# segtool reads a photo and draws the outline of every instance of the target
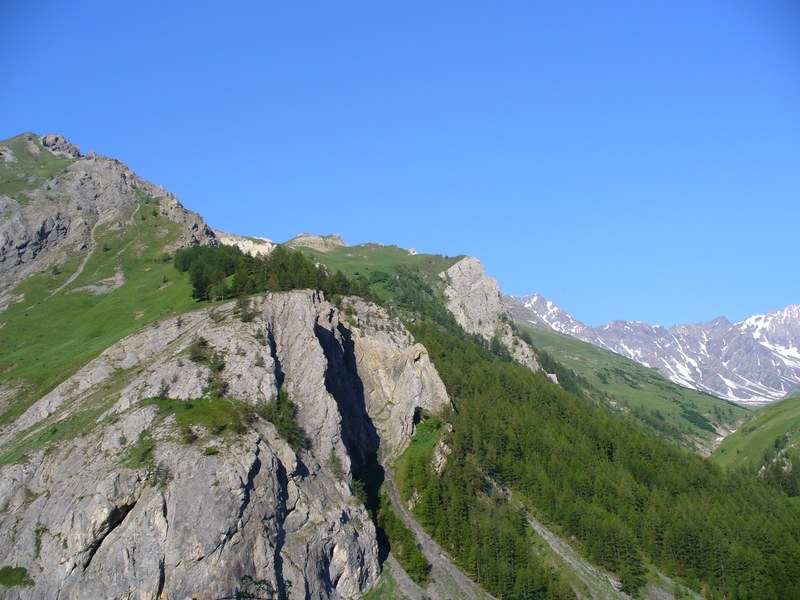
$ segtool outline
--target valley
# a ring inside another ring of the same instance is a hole
[[[680,386],[666,379],[658,373],[616,353],[557,332],[534,327],[521,323],[520,327],[530,338],[535,347],[548,353],[553,359],[579,376],[587,394],[614,410],[618,411],[643,424],[655,434],[707,455],[751,413],[749,409],[706,393]]]

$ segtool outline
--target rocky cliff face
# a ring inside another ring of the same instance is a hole
[[[85,156],[81,155],[78,148],[59,135],[36,136],[28,134],[23,147],[14,154],[8,148],[3,153],[9,170],[19,169],[18,176],[33,181],[23,197],[16,198],[0,193],[0,307],[7,305],[9,289],[29,273],[44,270],[63,261],[67,252],[83,253],[95,249],[94,231],[100,224],[120,224],[132,218],[131,210],[145,199],[157,199],[157,211],[163,216],[184,226],[182,236],[174,241],[174,246],[203,243],[216,243],[214,234],[197,214],[186,210],[174,195],[140,178],[120,161],[91,153]],[[39,181],[26,170],[26,159],[42,160],[44,154],[73,160],[51,177]]]
[[[373,453],[393,456],[407,444],[419,409],[440,410],[448,401],[444,388],[423,347],[382,310],[357,299],[348,299],[347,318],[316,292],[298,291],[254,298],[248,318],[237,317],[234,303],[160,321],[112,346],[0,431],[0,564],[25,567],[35,586],[8,589],[8,598],[216,598],[232,595],[244,575],[266,581],[277,592],[288,591],[292,598],[354,597],[369,588],[379,573],[375,530],[364,508],[349,490],[350,473]],[[306,446],[296,453],[260,409],[276,401],[279,389],[297,406],[297,420],[307,436]],[[210,390],[224,391],[225,400],[209,399]]]
[[[496,279],[486,276],[482,264],[476,258],[468,257],[461,260],[444,272],[442,276],[446,283],[444,290],[447,300],[447,307],[464,330],[469,333],[478,335],[488,342],[495,340],[503,345],[517,361],[536,371],[539,367],[535,355],[528,345],[517,338],[511,326],[512,320],[502,301]]]
[[[356,366],[364,392],[365,406],[381,440],[382,459],[389,460],[403,452],[407,446],[414,431],[414,420],[422,409],[437,413],[450,403],[445,388],[423,345],[417,343],[397,319],[391,319],[383,308],[363,301],[359,298],[352,297],[345,300],[347,309],[351,314],[348,318],[349,336],[353,341]]]

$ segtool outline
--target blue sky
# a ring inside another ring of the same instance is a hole
[[[800,302],[797,237],[800,197],[800,5],[793,1],[448,2],[43,2],[4,2],[0,8],[0,139],[25,131],[62,133],[82,148],[122,159],[144,177],[169,189],[217,229],[285,241],[300,232],[339,233],[351,244],[373,241],[448,255],[478,256],[508,294],[542,293],[589,325],[620,318],[665,324],[704,321],[723,314],[733,320]]]

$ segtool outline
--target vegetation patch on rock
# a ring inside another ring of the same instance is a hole
[[[7,587],[14,587],[21,586],[26,587],[35,585],[33,581],[28,574],[27,569],[20,567],[2,566],[4,567],[0,567],[0,586]]]

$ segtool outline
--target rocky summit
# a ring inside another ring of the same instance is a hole
[[[0,177],[13,184],[14,195],[0,195],[0,309],[7,305],[11,288],[27,275],[45,270],[66,261],[74,253],[88,258],[97,246],[96,235],[101,226],[120,229],[141,217],[137,208],[144,198],[159,198],[158,206],[152,207],[162,216],[180,225],[180,234],[164,249],[168,251],[188,244],[217,243],[213,232],[197,214],[185,209],[173,194],[139,177],[121,161],[91,153],[85,156],[61,135],[44,135],[24,134],[0,144],[0,151],[7,160],[0,167]]]

